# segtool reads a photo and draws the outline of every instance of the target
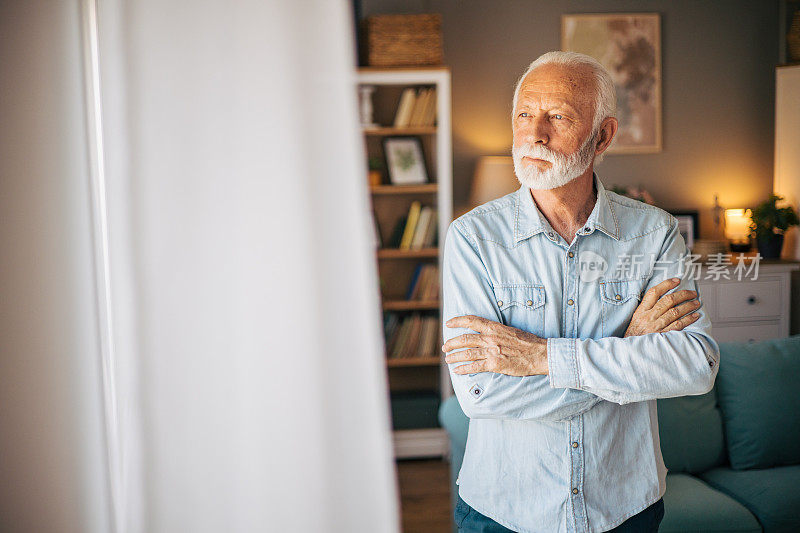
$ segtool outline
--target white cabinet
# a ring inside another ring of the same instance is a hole
[[[775,263],[763,263],[759,265],[758,275],[754,280],[752,275],[741,280],[731,279],[705,279],[708,275],[707,270],[702,268],[696,281],[701,301],[712,322],[712,336],[719,342],[754,341],[789,336],[791,292],[790,281],[792,271],[800,269],[800,263],[785,262]]]

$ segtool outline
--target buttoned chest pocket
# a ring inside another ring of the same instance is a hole
[[[633,315],[641,301],[642,293],[646,280],[642,279],[613,279],[600,281],[599,289],[602,311],[602,337],[623,337]]]
[[[544,332],[545,302],[546,298],[544,285],[532,284],[530,285],[499,285],[494,287],[494,292],[499,310],[504,324],[513,327],[541,336]]]

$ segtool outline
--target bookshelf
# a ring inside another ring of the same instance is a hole
[[[452,217],[452,162],[450,72],[447,67],[395,68],[369,68],[358,69],[357,84],[372,86],[373,126],[362,128],[367,159],[379,158],[384,164],[381,184],[370,185],[371,206],[382,245],[376,249],[384,324],[394,315],[395,328],[385,340],[386,353],[378,355],[385,360],[392,400],[395,457],[399,459],[417,457],[439,457],[447,455],[449,448],[446,432],[438,424],[436,413],[439,403],[452,393],[448,372],[441,351],[441,245]],[[429,182],[397,185],[390,182],[383,143],[386,137],[411,137],[420,139]],[[395,119],[406,89],[413,89],[418,95],[424,90],[435,89],[431,101],[435,109],[434,124],[395,126]],[[429,231],[424,245],[403,249],[397,246],[398,235],[414,204],[430,209],[436,228]],[[435,343],[428,342],[428,349],[419,349],[420,343],[406,342],[402,356],[394,357],[402,320],[408,320],[407,332],[412,330],[416,315],[418,336],[430,339],[435,329]],[[408,298],[413,279],[422,279],[425,270],[425,288],[420,287],[416,297]]]

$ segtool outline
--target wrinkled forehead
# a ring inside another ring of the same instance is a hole
[[[514,106],[529,103],[565,103],[579,110],[591,113],[594,107],[594,100],[596,95],[595,82],[588,68],[578,68],[552,64],[547,64],[536,68],[525,77],[520,85],[518,98]]]

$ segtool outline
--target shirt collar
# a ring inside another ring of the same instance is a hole
[[[543,231],[552,232],[552,227],[537,207],[528,187],[521,185],[517,192],[515,202],[515,225],[514,230],[515,244]],[[597,192],[597,198],[594,207],[582,229],[577,232],[581,235],[587,235],[597,229],[616,240],[620,239],[620,227],[612,205],[607,196],[606,190],[596,173],[593,173],[593,179]]]

